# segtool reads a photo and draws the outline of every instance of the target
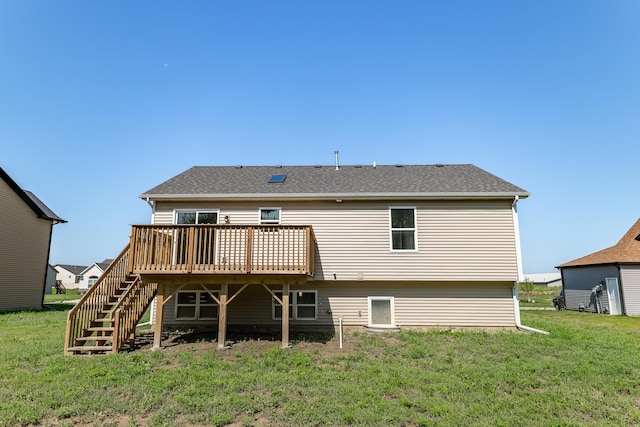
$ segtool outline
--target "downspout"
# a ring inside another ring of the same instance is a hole
[[[150,207],[152,211],[152,214],[151,223],[154,224],[155,216],[155,203],[151,201],[149,197],[148,197],[144,199],[146,202]]]
[[[519,227],[517,211],[517,207],[516,207],[519,197],[516,195],[512,204],[512,213],[513,221],[516,256],[518,279],[518,281],[514,283],[512,290],[513,294],[514,312],[515,322],[517,329],[548,335],[549,332],[522,325],[520,318],[520,309],[518,295],[518,283],[523,280],[522,259],[520,242]]]
[[[45,271],[42,292],[42,297],[40,301],[40,308],[42,308],[44,304],[44,300],[46,293],[47,278],[49,266],[49,260],[51,248],[52,237],[53,227],[55,222],[51,220],[50,225],[49,236],[48,243],[46,261],[45,266]]]
[[[516,282],[513,287],[513,297],[515,316],[515,321],[517,329],[522,330],[549,335],[549,332],[522,325],[520,319],[520,309],[518,295],[518,283]]]

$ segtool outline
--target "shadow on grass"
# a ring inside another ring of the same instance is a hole
[[[208,343],[212,344],[217,342],[217,331],[206,331],[189,329],[181,331],[180,330],[168,331],[163,332],[162,337],[162,348],[168,348],[187,344],[204,343]],[[272,342],[279,342],[283,339],[280,331],[254,331],[242,329],[231,329],[227,331],[226,342],[231,345],[243,342],[253,341]],[[335,333],[328,331],[290,331],[290,343],[294,345],[301,342],[311,342],[315,343],[326,344],[334,338]],[[154,337],[153,332],[144,332],[136,335],[135,340],[130,346],[126,346],[122,351],[129,352],[152,346]]]

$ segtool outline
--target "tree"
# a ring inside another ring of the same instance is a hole
[[[519,291],[527,295],[527,302],[530,302],[530,294],[534,289],[534,283],[531,279],[527,278],[523,281],[519,283]]]

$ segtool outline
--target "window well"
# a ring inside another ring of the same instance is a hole
[[[278,174],[276,175],[272,175],[268,182],[271,183],[282,183],[285,181],[286,177],[286,175]]]

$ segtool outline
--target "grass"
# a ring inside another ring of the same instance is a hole
[[[563,426],[640,425],[640,327],[640,319],[563,311],[523,311],[523,324],[552,332],[548,335],[505,332],[406,331],[388,336],[355,331],[347,334],[344,350],[339,350],[335,339],[326,343],[298,342],[293,348],[282,350],[277,343],[244,342],[224,351],[214,350],[216,344],[197,342],[155,351],[144,350],[101,357],[66,357],[62,355],[65,311],[6,313],[0,317],[0,425],[168,425],[394,425],[417,426],[442,425],[556,425]]]
[[[542,308],[553,308],[552,298],[559,295],[562,288],[561,287],[557,287],[535,286],[533,290],[530,292],[519,291],[519,301],[521,307]]]
[[[45,294],[44,299],[44,304],[51,304],[60,303],[66,301],[81,299],[82,295],[77,289],[67,289],[65,294]]]

